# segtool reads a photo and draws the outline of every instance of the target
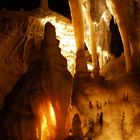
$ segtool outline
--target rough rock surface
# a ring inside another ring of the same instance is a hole
[[[95,124],[94,126],[94,130],[93,134],[95,139],[99,140],[106,139],[110,140],[115,139],[126,139],[135,140],[140,138],[139,133],[140,127],[140,123],[138,119],[140,117],[140,113],[139,109],[140,105],[139,99],[140,101],[140,95],[139,90],[140,92],[139,81],[140,77],[139,74],[125,75],[119,76],[110,80],[106,80],[101,78],[97,79],[92,78],[89,76],[82,76],[77,74],[74,79],[74,83],[72,101],[73,105],[76,106],[81,117],[82,118],[88,118],[84,120],[83,121],[83,129],[84,133],[86,133],[85,129],[87,126],[87,120],[92,119],[93,119]]]
[[[67,68],[67,64],[66,60],[61,54],[60,49],[58,46],[58,40],[56,40],[55,29],[50,23],[47,23],[45,27],[45,33],[44,42],[44,46],[42,46],[42,59],[43,57],[42,64],[42,68],[43,72],[42,79],[42,83],[44,91],[48,93],[48,97],[51,101],[54,107],[56,113],[57,127],[57,139],[62,139],[65,137],[66,133],[66,131],[68,135],[68,130],[65,128],[68,110],[69,104],[70,106],[70,101],[72,89],[72,77],[70,73],[68,72]]]
[[[44,40],[43,41],[43,45],[41,46],[41,50],[36,49],[32,47],[32,50],[30,54],[32,57],[28,61],[29,67],[26,73],[19,76],[18,81],[16,78],[15,83],[12,83],[14,87],[11,91],[7,92],[8,96],[6,97],[5,104],[3,108],[0,113],[0,120],[1,124],[0,131],[0,139],[5,140],[37,140],[37,132],[36,128],[38,128],[41,124],[40,119],[40,106],[44,103],[51,102],[54,108],[56,115],[57,127],[58,131],[57,135],[57,139],[61,139],[66,132],[65,127],[66,120],[68,109],[70,102],[72,82],[72,75],[68,72],[67,67],[66,59],[62,56],[58,47],[58,41],[56,40],[55,29],[50,23],[47,23],[45,30]],[[63,122],[61,121],[63,117]],[[16,69],[12,69],[14,70],[12,72]],[[59,132],[64,132],[62,133]]]
[[[71,90],[72,92],[72,101],[73,109],[77,108],[77,112],[74,110],[73,116],[77,113],[81,116],[83,135],[89,134],[88,126],[88,122],[93,121],[93,130],[92,137],[97,140],[101,140],[105,139],[110,140],[136,140],[140,139],[140,120],[139,122],[140,114],[140,89],[139,85],[140,79],[139,69],[140,63],[139,64],[140,32],[139,15],[140,5],[138,0],[126,1],[128,7],[122,7],[126,4],[121,4],[123,11],[120,8],[120,3],[114,0],[110,0],[116,7],[116,13],[112,13],[114,17],[117,15],[125,28],[120,28],[120,32],[125,30],[127,40],[126,42],[131,48],[131,52],[133,61],[136,66],[134,71],[132,73],[126,74],[125,60],[123,55],[119,58],[111,59],[105,67],[101,70],[101,74],[103,77],[92,78],[88,72],[87,73],[86,60],[83,52],[77,52],[76,63],[76,73],[74,77],[73,88],[72,85],[72,78],[66,67],[66,62],[65,58],[61,56],[55,34],[55,29],[50,24],[46,24],[44,40],[40,50],[40,42],[35,45],[35,41],[39,38],[35,35],[31,40],[29,30],[34,30],[37,26],[41,27],[34,18],[11,18],[4,18],[0,20],[0,73],[1,77],[0,82],[0,125],[1,123],[0,132],[0,140],[37,140],[37,133],[36,128],[40,123],[40,113],[39,115],[40,104],[51,101],[55,111],[58,128],[57,129],[57,140],[63,138],[66,132],[65,129],[65,123],[67,110],[70,103]],[[105,0],[101,1],[94,0],[95,6],[91,8],[91,13],[92,18],[96,20],[93,21],[99,22],[106,8]],[[105,44],[102,39],[100,40],[103,47],[109,47],[108,39],[104,36]],[[104,35],[108,35],[108,32],[101,33],[100,39]],[[108,29],[104,24],[101,30]],[[98,5],[98,9],[96,9],[96,4]],[[34,46],[38,44],[39,48]],[[129,12],[131,16],[127,16]],[[95,11],[95,16],[92,12]],[[26,13],[22,13],[23,16]]]
[[[6,17],[0,19],[0,76],[1,74],[0,83],[0,108],[2,108],[4,103],[5,96],[11,91],[16,82],[20,77],[20,76],[26,72],[27,72],[28,66],[28,61],[31,49],[32,43],[32,41],[28,38],[27,34],[30,27],[30,24],[28,18],[14,18],[16,19],[10,18],[6,18]]]

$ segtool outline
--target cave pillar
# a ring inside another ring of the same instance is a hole
[[[99,76],[99,66],[97,53],[96,42],[96,32],[95,31],[93,22],[91,17],[90,10],[90,2],[91,1],[87,0],[87,8],[86,6],[87,10],[85,13],[87,15],[85,15],[87,22],[89,26],[89,30],[90,36],[89,41],[90,39],[90,47],[92,58],[92,63],[94,68],[93,71],[93,75],[96,76],[94,77]]]
[[[87,71],[87,65],[85,56],[84,51],[84,24],[83,19],[82,8],[81,1],[79,0],[69,0],[69,3],[71,12],[72,22],[74,30],[74,33],[76,45],[77,50],[76,57],[76,73],[78,72],[85,71],[83,72]]]
[[[78,0],[69,0],[70,9],[71,9],[72,22],[74,30],[74,34],[76,42],[77,51],[80,49],[84,49],[84,25],[82,11],[81,2]]]
[[[89,29],[90,27],[90,41],[92,56],[92,63],[94,68],[93,69],[93,76],[95,76],[95,77],[100,75],[99,72],[99,66],[97,53],[96,42],[96,37],[94,29],[93,24],[90,24]]]
[[[120,33],[122,40],[124,48],[124,52],[126,65],[126,72],[132,72],[133,70],[133,64],[131,52],[130,46],[131,42],[130,41],[132,29],[131,18],[129,18],[130,14],[128,7],[128,6],[125,1],[121,1],[111,0],[112,1],[107,0],[107,4],[110,11],[115,18],[116,22],[117,22]]]
[[[130,72],[133,71],[133,65],[131,53],[129,39],[128,40],[128,35],[125,29],[125,25],[122,25],[118,24],[118,26],[120,31],[121,37],[122,35],[122,40],[124,47],[124,51],[126,66],[126,72]]]
[[[90,5],[90,1],[88,0],[86,1],[82,1],[82,10],[84,17],[86,26],[90,27],[89,28],[89,37],[90,45],[88,47],[90,53],[92,57],[92,63],[94,68],[93,71],[93,76],[95,77],[99,76],[99,66],[97,53],[96,42],[96,34],[95,30],[94,26],[95,27],[91,17],[90,10],[91,10],[90,7],[91,7]]]

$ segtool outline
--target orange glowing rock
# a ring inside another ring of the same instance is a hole
[[[53,107],[51,103],[49,103],[50,114],[53,125],[56,126],[56,122],[55,113]]]
[[[51,140],[55,139],[56,133],[56,119],[54,110],[52,104],[49,102],[46,103],[41,105],[40,108],[39,112],[40,116],[40,126],[36,128],[36,135],[39,140]]]

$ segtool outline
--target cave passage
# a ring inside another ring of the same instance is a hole
[[[121,55],[124,50],[123,49],[123,45],[119,30],[118,31],[118,27],[117,23],[114,23],[114,21],[113,16],[110,22],[110,27],[111,35],[111,39],[110,50],[109,50],[111,54],[117,57],[121,56]]]
[[[69,18],[70,18],[70,10],[68,2],[68,0],[48,0],[48,4],[50,9],[56,12],[58,12],[58,13],[63,15]]]

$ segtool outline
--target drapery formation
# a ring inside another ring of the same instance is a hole
[[[136,44],[135,39],[136,37],[137,39],[136,35],[134,18],[134,6],[133,8],[134,1],[128,1],[122,0],[124,1],[117,0],[119,1],[111,0],[107,0],[107,5],[110,11],[114,17],[118,25],[119,30],[122,38],[124,48],[124,52],[126,65],[126,72],[130,72],[134,71],[134,59],[133,57],[138,48],[138,44]]]

